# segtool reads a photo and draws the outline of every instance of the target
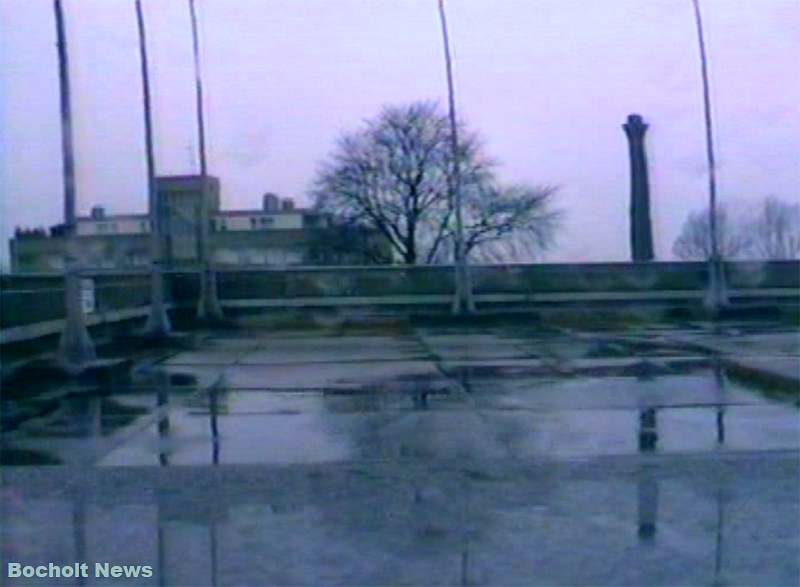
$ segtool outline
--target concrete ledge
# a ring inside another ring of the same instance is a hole
[[[733,373],[749,379],[754,379],[767,384],[782,387],[787,387],[796,393],[800,394],[800,361],[795,357],[724,357],[721,362]]]
[[[0,344],[5,344],[24,341],[60,333],[64,329],[65,319],[57,319],[8,328],[0,331]],[[133,308],[111,311],[100,314],[94,313],[86,316],[86,323],[89,327],[105,323],[112,323],[148,316],[150,305]],[[173,304],[165,304],[166,309],[172,309]]]
[[[484,293],[474,295],[475,302],[480,305],[519,304],[539,304],[548,305],[595,302],[600,303],[658,303],[697,304],[706,296],[703,290],[663,290],[659,291],[620,291],[524,293]],[[433,294],[411,295],[351,296],[345,295],[286,298],[254,298],[221,300],[221,307],[235,309],[279,308],[309,308],[402,307],[417,308],[426,306],[447,307],[452,303],[452,294]],[[0,344],[20,342],[60,333],[64,326],[64,319],[58,319],[7,328],[0,331]],[[757,301],[772,300],[777,303],[800,299],[800,291],[793,288],[754,288],[730,290],[730,298],[749,304]],[[87,326],[118,322],[147,316],[149,309],[147,305],[87,316]],[[169,310],[181,307],[186,304],[172,303],[165,305]]]
[[[703,300],[706,294],[703,290],[664,290],[662,291],[642,291],[620,292],[611,291],[595,292],[510,293],[482,294],[474,294],[475,302],[479,304],[516,303],[560,303],[597,301],[601,302],[654,301],[696,301]],[[448,304],[452,303],[452,294],[438,294],[373,296],[350,296],[346,295],[285,298],[254,298],[221,300],[222,307],[239,308],[274,308],[372,306],[406,305],[413,306]],[[746,299],[750,300],[767,298],[796,299],[800,296],[800,291],[789,288],[773,288],[769,289],[744,289],[730,290],[729,295],[733,298]]]

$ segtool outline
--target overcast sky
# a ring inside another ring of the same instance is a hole
[[[558,184],[566,222],[549,260],[624,260],[628,258],[629,171],[626,140],[620,125],[630,112],[642,113],[648,124],[652,211],[657,257],[666,259],[686,213],[704,207],[707,196],[700,78],[691,0],[448,0],[459,114],[484,137],[488,153],[500,163],[499,174],[506,181]],[[304,202],[315,169],[340,134],[377,113],[383,104],[433,98],[444,105],[446,92],[436,0],[199,0],[207,105],[210,172],[221,178],[223,208],[258,208],[261,194],[269,190]],[[800,202],[800,0],[702,0],[706,22],[719,167],[719,200],[746,203],[771,195]],[[146,203],[139,68],[133,0],[65,0],[76,130],[79,211],[101,203],[112,213],[145,211]],[[5,242],[15,225],[48,226],[59,221],[62,210],[60,139],[54,23],[51,0],[0,0],[0,227]],[[152,74],[158,174],[196,173],[196,139],[188,0],[145,0]]]

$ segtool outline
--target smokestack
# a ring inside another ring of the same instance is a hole
[[[629,149],[631,173],[630,236],[632,262],[652,261],[654,257],[650,214],[648,170],[644,142],[644,136],[648,126],[639,114],[632,114],[627,117],[627,123],[622,125],[629,142]]]
[[[289,198],[286,198],[282,200],[282,210],[285,211],[290,211],[294,210],[294,203],[293,199]]]

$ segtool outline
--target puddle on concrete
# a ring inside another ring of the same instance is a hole
[[[128,385],[111,388],[68,388],[66,396],[35,397],[4,404],[3,446],[19,452],[15,462],[28,460],[102,465],[233,463],[304,463],[378,459],[517,458],[800,448],[796,406],[770,397],[769,390],[732,380],[716,360],[645,340],[663,331],[657,328],[639,331],[635,338],[594,333],[565,336],[522,329],[422,330],[417,338],[370,336],[334,338],[217,338],[205,349],[180,353],[164,364],[143,366]],[[773,342],[785,346],[793,341],[789,332]]]
[[[72,394],[59,400],[57,408],[44,415],[35,415],[2,436],[9,460],[16,464],[76,463],[107,465],[162,465],[245,463],[282,464],[397,459],[424,459],[570,457],[647,453],[669,453],[735,450],[791,449],[800,448],[800,427],[795,406],[773,400],[729,379],[721,368],[696,363],[679,368],[630,369],[636,362],[612,368],[611,374],[558,376],[555,372],[484,365],[451,369],[444,375],[421,370],[347,387],[285,390],[229,387],[225,376],[215,387],[195,388],[196,379],[191,373],[167,371],[149,381],[162,381],[159,387],[140,387],[112,397],[86,389],[85,395]],[[247,367],[254,380],[270,381],[266,375],[257,378],[254,365]]]

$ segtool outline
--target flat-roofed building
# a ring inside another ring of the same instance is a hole
[[[166,266],[176,268],[190,268],[197,263],[202,198],[206,196],[210,219],[210,246],[213,263],[219,267],[250,265],[280,266],[341,263],[360,264],[373,262],[374,255],[362,255],[356,250],[334,257],[320,254],[320,244],[335,226],[330,216],[310,209],[296,207],[293,200],[268,193],[263,196],[261,208],[246,210],[220,210],[220,181],[214,177],[207,177],[204,185],[201,176],[167,176],[157,178],[160,214],[164,229]],[[90,215],[78,217],[76,228],[77,249],[80,266],[91,269],[124,269],[147,268],[150,258],[150,217],[145,214],[108,214],[103,206],[92,207]],[[56,225],[47,232],[42,229],[26,230],[18,229],[9,244],[12,272],[37,272],[60,271],[64,266],[64,225]],[[364,234],[365,238],[380,249],[377,236]]]

